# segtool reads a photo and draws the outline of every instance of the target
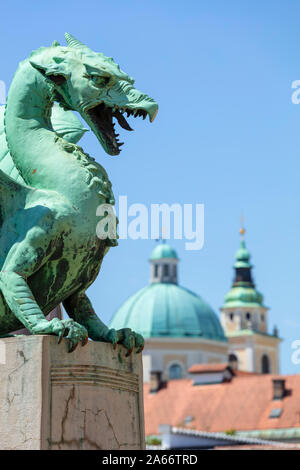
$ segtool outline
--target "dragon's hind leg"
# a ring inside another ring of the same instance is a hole
[[[86,328],[71,320],[59,320],[57,317],[48,322],[36,301],[32,292],[27,283],[27,278],[39,270],[49,259],[56,248],[55,241],[60,234],[59,233],[55,216],[50,209],[43,207],[38,221],[35,220],[31,227],[26,231],[25,235],[13,244],[6,258],[2,269],[0,273],[0,288],[5,301],[10,310],[25,327],[33,334],[54,334],[58,336],[61,341],[62,337],[68,335],[69,340],[69,351],[74,350],[79,341],[83,344],[87,343],[88,334]],[[10,333],[8,331],[1,331],[1,322],[0,324],[0,334]]]

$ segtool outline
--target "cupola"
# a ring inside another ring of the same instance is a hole
[[[179,259],[175,250],[169,245],[163,242],[154,248],[151,255],[150,260],[150,283],[167,283],[178,284],[178,274],[177,267]]]

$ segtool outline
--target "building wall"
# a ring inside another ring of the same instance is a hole
[[[265,353],[268,357],[270,362],[270,372],[274,374],[279,373],[279,347],[280,339],[276,337],[259,335],[260,334],[251,334],[247,335],[229,337],[229,354],[232,353],[238,357],[239,366],[238,368],[243,371],[260,373],[262,372],[261,363],[262,357]]]
[[[227,363],[228,357],[228,342],[222,342],[191,338],[188,339],[184,338],[151,338],[145,340],[145,348],[143,352],[144,381],[149,383],[151,371],[161,371],[163,380],[169,380],[169,369],[172,364],[179,364],[182,368],[184,378],[189,377],[188,370],[193,364],[208,363]]]
[[[251,372],[255,372],[255,357],[256,353],[254,344],[251,337],[237,337],[239,338],[233,337],[235,338],[229,338],[229,354],[235,354],[238,359],[238,369],[244,371]]]
[[[261,367],[263,354],[268,356],[270,363],[270,373],[275,374],[279,373],[278,362],[278,354],[276,349],[272,348],[261,347],[257,347],[256,362],[256,367],[257,371],[261,372]]]
[[[221,308],[221,323],[226,335],[236,331],[240,331],[241,329],[245,329],[249,328],[263,333],[267,333],[267,309],[264,307],[241,307],[237,308]],[[246,317],[249,312],[252,318],[249,321]],[[230,318],[233,313],[233,319]]]

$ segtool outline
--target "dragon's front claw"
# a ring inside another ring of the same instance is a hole
[[[86,329],[86,328],[81,325],[70,319],[71,320],[63,320],[65,328],[68,332],[67,336],[68,344],[68,352],[70,353],[74,351],[77,347],[80,341],[83,347],[86,343],[87,345],[88,337],[88,333]]]
[[[143,351],[144,347],[144,340],[142,336],[138,334],[135,335],[139,338],[136,338],[136,343],[138,343],[138,344],[137,348],[136,353],[141,353]]]
[[[63,337],[66,337],[67,341],[67,349],[69,353],[73,352],[76,348],[80,342],[83,346],[87,344],[88,338],[88,333],[85,327],[71,319],[64,320],[60,320],[56,318],[47,323],[47,328],[44,328],[43,333],[50,333],[54,334],[58,336],[58,344],[61,343]]]
[[[126,357],[128,357],[132,352],[135,345],[135,333],[131,330],[127,329],[130,331],[125,331],[124,336],[124,338],[122,342],[123,346],[127,349]]]
[[[70,353],[74,351],[77,347],[78,346],[78,342],[73,341],[68,338],[67,339],[67,347],[68,353]]]
[[[104,339],[106,341],[112,344],[114,351],[116,348],[118,343],[119,337],[117,330],[113,329],[110,329],[106,335]]]
[[[129,328],[124,328],[119,330],[111,329],[108,333],[106,339],[107,341],[112,343],[114,350],[118,344],[122,344],[127,350],[126,355],[127,358],[131,354],[135,347],[136,349],[136,353],[140,353],[144,347],[144,339],[140,334],[136,333]]]
[[[65,328],[62,328],[58,335],[58,344],[60,344],[62,340],[63,336],[64,338]]]

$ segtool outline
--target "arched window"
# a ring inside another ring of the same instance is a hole
[[[246,318],[248,321],[251,320],[251,313],[247,312],[246,314]]]
[[[182,366],[179,364],[172,364],[169,368],[169,379],[172,380],[176,379],[180,379],[183,377],[183,373]]]
[[[232,312],[228,315],[230,316],[230,320],[233,321],[234,317],[234,313]]]
[[[261,371],[263,374],[267,374],[270,373],[270,362],[269,357],[265,354],[264,354],[261,359]]]
[[[228,358],[229,366],[233,369],[238,369],[238,359],[236,355],[234,354],[229,354]]]

